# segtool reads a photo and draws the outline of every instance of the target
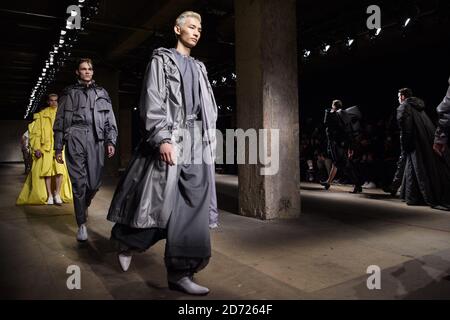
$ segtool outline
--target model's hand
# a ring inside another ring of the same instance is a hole
[[[35,150],[34,155],[37,157],[35,158],[40,158],[42,156],[42,152],[39,150]]]
[[[55,153],[55,158],[57,163],[62,164],[64,164],[62,153],[63,152],[59,152]]]
[[[160,146],[160,160],[161,160],[167,163],[167,164],[171,166],[175,164],[174,161],[174,156],[173,154],[174,150],[172,144],[168,143],[162,143]]]
[[[109,144],[108,144],[107,148],[107,152],[108,158],[110,158],[114,156],[115,152],[115,147],[113,145]]]
[[[348,158],[351,160],[352,159],[354,154],[354,150],[350,149],[348,149],[347,154],[348,154]]]
[[[438,155],[442,157],[443,153],[446,149],[446,145],[445,144],[435,143],[433,145],[433,149]]]

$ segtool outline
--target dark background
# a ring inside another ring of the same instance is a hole
[[[309,118],[318,123],[322,120],[324,109],[329,107],[332,99],[341,99],[345,106],[360,105],[366,119],[387,119],[397,107],[397,90],[402,87],[411,87],[415,94],[426,101],[428,114],[435,120],[434,110],[445,94],[450,74],[450,1],[430,0],[402,1],[350,1],[298,0],[298,36],[300,119],[302,127]],[[98,6],[98,13],[80,34],[64,64],[57,73],[54,81],[48,84],[47,91],[58,91],[75,81],[73,70],[77,58],[86,56],[93,57],[97,68],[113,68],[120,72],[119,95],[121,109],[126,108],[132,112],[137,105],[144,70],[153,49],[160,46],[170,46],[174,44],[171,26],[178,12],[163,12],[166,1],[135,1],[101,0]],[[1,119],[23,119],[31,90],[35,84],[50,50],[64,25],[66,15],[65,7],[78,1],[36,1],[21,0],[0,3],[0,109]],[[178,1],[189,5],[184,7],[199,11],[203,17],[204,35],[199,47],[192,53],[206,63],[211,80],[219,80],[219,84],[214,88],[217,102],[221,107],[218,128],[235,127],[235,82],[229,78],[234,69],[235,50],[234,45],[234,6],[232,0],[198,1]],[[381,7],[383,31],[375,41],[371,40],[366,27],[366,7],[374,3]],[[116,50],[137,30],[146,33],[145,41],[131,45],[125,51]],[[332,47],[327,55],[321,56],[318,49],[323,42],[331,43]],[[346,49],[342,42],[348,35],[356,38],[352,50]],[[313,52],[308,60],[302,59],[302,50],[307,48]],[[413,19],[405,30],[401,26],[407,16]],[[222,85],[219,79],[225,75],[228,80]],[[45,104],[42,100],[37,110]],[[145,25],[153,19],[157,22]]]

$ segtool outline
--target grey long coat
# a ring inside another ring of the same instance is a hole
[[[140,106],[141,117],[145,125],[145,137],[137,148],[131,161],[115,192],[109,211],[107,219],[113,222],[129,225],[134,228],[149,228],[154,227],[165,228],[169,219],[174,203],[174,190],[180,174],[180,167],[176,165],[170,166],[159,160],[159,143],[165,139],[171,139],[177,154],[181,154],[183,150],[182,137],[179,130],[186,128],[186,118],[184,106],[180,69],[172,52],[165,48],[159,48],[154,51],[150,62],[147,68],[140,101]],[[202,123],[204,130],[210,133],[207,138],[208,143],[205,152],[210,158],[210,184],[215,185],[214,172],[214,163],[216,147],[215,132],[217,116],[217,107],[212,89],[208,79],[206,69],[203,63],[196,60],[199,74],[200,90],[200,100],[202,112]],[[215,188],[211,188],[210,222],[215,222],[217,210]]]
[[[448,138],[450,126],[450,77],[449,80],[449,87],[447,91],[446,95],[440,105],[436,108],[439,118],[438,125],[436,130],[435,137],[435,143],[439,143],[444,144],[448,143]]]

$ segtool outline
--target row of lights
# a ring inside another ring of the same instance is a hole
[[[319,53],[322,55],[327,55],[332,47],[329,43],[322,43],[322,44],[319,49]],[[356,40],[355,38],[351,37],[347,37],[344,42],[346,48],[351,49],[354,44]],[[370,33],[370,37],[373,41],[374,40],[379,37],[382,31],[381,27],[374,30]],[[308,49],[303,49],[302,51],[302,55],[304,59],[308,59],[312,54],[312,51]],[[407,28],[410,23],[411,23],[412,19],[408,17],[404,22],[402,25],[402,29]]]
[[[29,101],[24,118],[25,119],[36,110],[43,96],[47,90],[47,86],[53,82],[57,73],[61,67],[63,67],[65,62],[71,55],[71,50],[73,46],[78,40],[78,31],[83,31],[85,23],[89,22],[92,17],[98,13],[98,1],[86,1],[90,3],[88,6],[85,0],[78,0],[78,5],[77,5],[82,13],[81,18],[81,29],[76,29],[74,24],[68,19],[65,24],[65,28],[61,30],[57,42],[52,47],[46,60],[36,83],[30,94]],[[77,11],[71,11],[71,16],[74,17],[77,15]]]
[[[222,75],[217,77],[217,80],[215,77],[211,82],[213,87],[223,86],[226,85],[227,81],[230,79],[236,82],[237,76],[234,72],[230,72],[232,73],[228,75]]]
[[[218,109],[220,110],[227,111],[232,111],[232,107],[230,106],[224,106],[218,105]],[[138,107],[133,107],[133,111],[138,111]]]

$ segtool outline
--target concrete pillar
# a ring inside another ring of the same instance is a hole
[[[94,78],[97,84],[103,87],[107,90],[112,102],[113,109],[117,123],[118,128],[119,132],[119,138],[116,147],[116,153],[114,157],[110,159],[106,158],[105,162],[105,166],[104,175],[117,175],[120,163],[120,138],[121,132],[120,130],[121,122],[119,110],[119,71],[115,69],[111,68],[96,66],[94,60]]]
[[[237,104],[237,127],[246,130],[250,128],[261,129],[280,129],[279,150],[280,167],[277,174],[270,176],[260,175],[261,165],[239,165],[239,210],[241,215],[256,217],[262,219],[288,218],[299,217],[300,211],[299,127],[297,46],[296,0],[236,0],[235,5],[236,35]]]

